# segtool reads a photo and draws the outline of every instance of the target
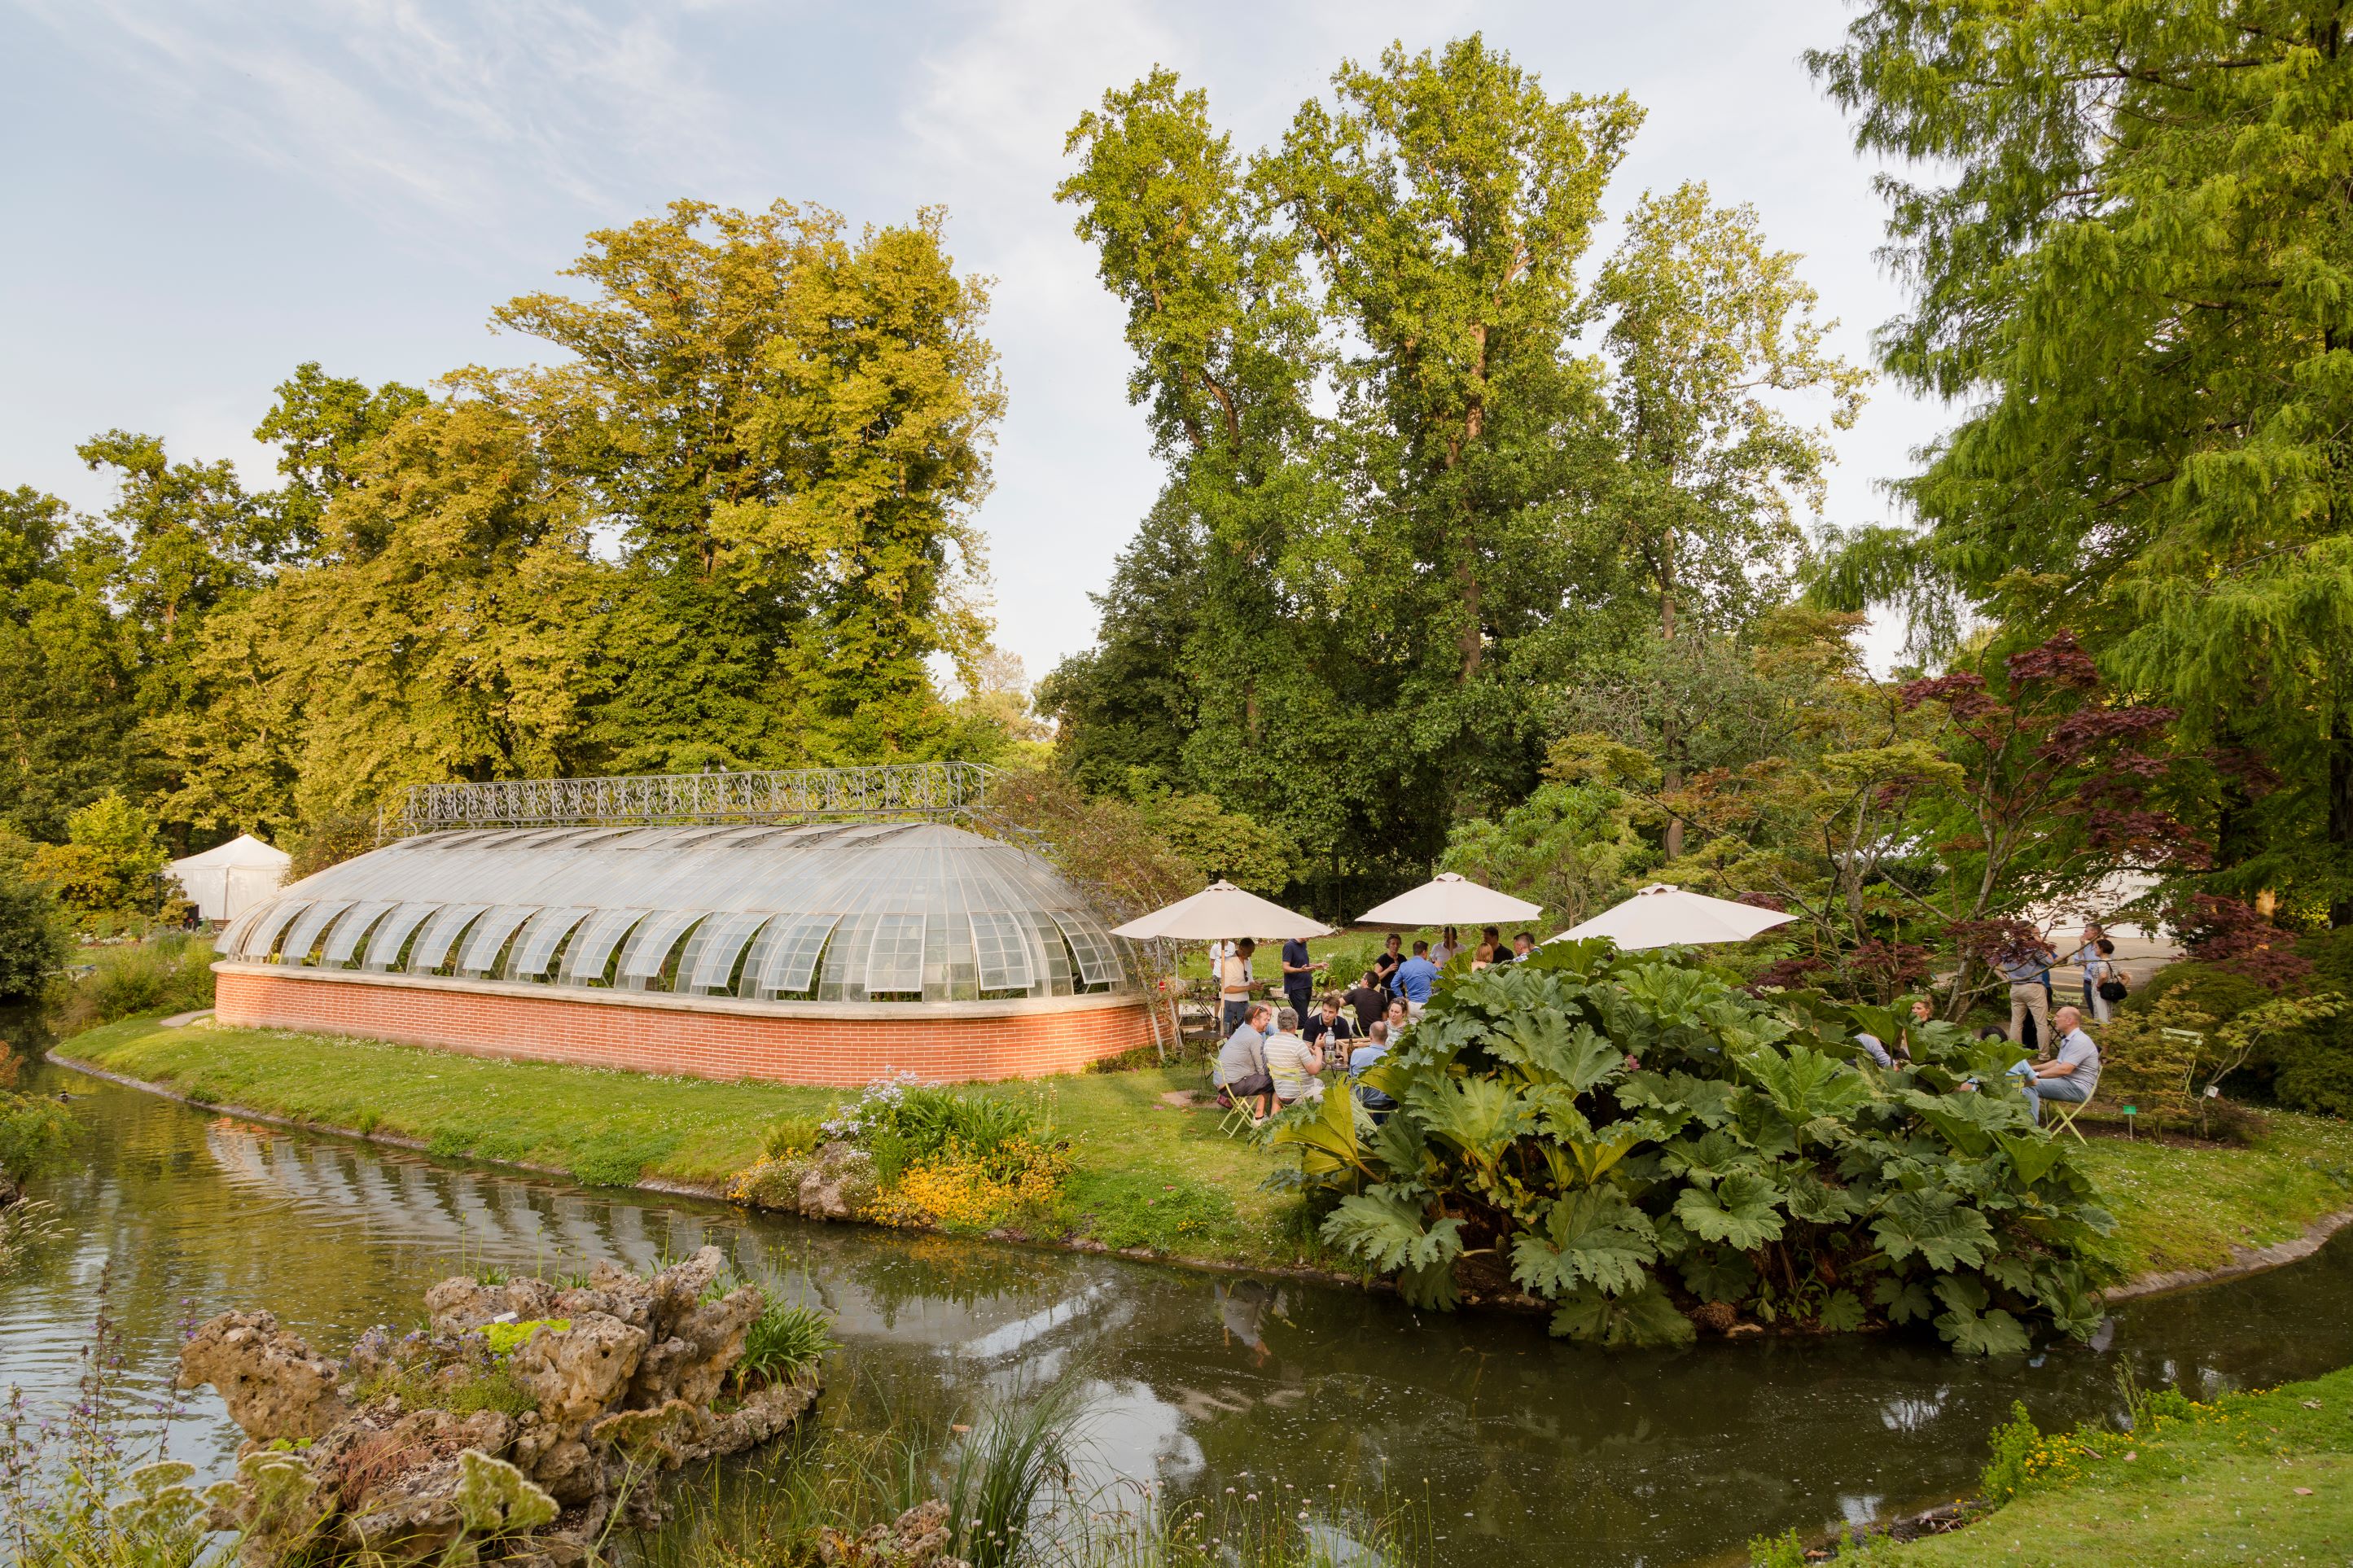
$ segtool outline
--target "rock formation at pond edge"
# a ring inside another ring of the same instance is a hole
[[[542,1279],[441,1280],[425,1297],[430,1327],[399,1339],[372,1328],[341,1363],[319,1355],[267,1312],[222,1314],[195,1330],[180,1353],[179,1387],[216,1386],[247,1437],[236,1477],[206,1491],[212,1527],[240,1532],[239,1557],[250,1568],[351,1557],[383,1564],[500,1560],[541,1568],[579,1563],[610,1526],[659,1521],[658,1476],[693,1460],[740,1451],[780,1434],[809,1407],[819,1387],[816,1368],[729,1396],[725,1387],[765,1300],[757,1286],[719,1289],[725,1263],[715,1247],[647,1279],[599,1262],[584,1286],[562,1287]]]

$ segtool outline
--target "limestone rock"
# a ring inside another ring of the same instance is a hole
[[[498,1284],[484,1284],[468,1277],[453,1277],[428,1288],[424,1301],[432,1328],[442,1333],[455,1333],[474,1329],[511,1313],[518,1320],[534,1320],[548,1317],[558,1292],[548,1281],[534,1278],[515,1279]]]
[[[798,1212],[806,1217],[826,1220],[846,1220],[857,1217],[871,1199],[875,1185],[871,1158],[866,1152],[844,1142],[825,1143],[818,1150],[815,1161],[802,1179],[797,1195]]]
[[[830,1528],[820,1530],[817,1542],[817,1558],[828,1568],[970,1568],[965,1561],[947,1554],[952,1537],[946,1502],[934,1499],[902,1513],[891,1526],[876,1525],[854,1536]]]
[[[804,1381],[771,1384],[751,1393],[735,1410],[711,1418],[702,1438],[684,1454],[687,1462],[734,1454],[771,1439],[790,1426],[814,1402],[819,1390],[812,1374]]]
[[[508,1374],[536,1401],[539,1418],[564,1438],[573,1437],[618,1401],[638,1370],[649,1343],[647,1331],[610,1315],[597,1314],[574,1319],[569,1329],[541,1328],[507,1357]]]
[[[220,1391],[233,1420],[254,1440],[319,1438],[344,1416],[345,1406],[337,1386],[341,1372],[339,1363],[316,1355],[300,1337],[280,1328],[273,1314],[227,1312],[199,1326],[182,1347],[175,1386],[187,1390],[209,1384]]]
[[[706,1407],[717,1395],[727,1373],[742,1357],[747,1332],[761,1312],[765,1300],[760,1289],[747,1284],[713,1301],[691,1301],[674,1313],[668,1311],[669,1302],[657,1300],[658,1322],[669,1334],[647,1347],[631,1384],[629,1405],[649,1409],[674,1399]]]

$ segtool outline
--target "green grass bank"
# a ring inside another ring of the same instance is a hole
[[[58,1053],[210,1103],[232,1104],[297,1121],[414,1139],[434,1153],[554,1168],[595,1184],[625,1185],[653,1179],[716,1188],[759,1158],[768,1129],[783,1119],[817,1117],[855,1095],[836,1089],[674,1079],[493,1059],[340,1038],[202,1026],[167,1029],[146,1016],[103,1026],[62,1043]],[[1039,1238],[1147,1249],[1176,1258],[1259,1268],[1339,1266],[1301,1222],[1298,1199],[1261,1185],[1276,1156],[1244,1140],[1221,1136],[1219,1111],[1172,1107],[1170,1091],[1205,1087],[1198,1068],[1084,1075],[976,1089],[1041,1109],[1071,1146],[1073,1173]],[[2105,1254],[2126,1277],[2226,1267],[2238,1250],[2294,1240],[2316,1220],[2353,1206],[2353,1123],[2275,1112],[2252,1146],[2195,1145],[2094,1137],[2087,1158],[2118,1222]]]
[[[2353,1368],[2314,1380],[2191,1407],[2174,1400],[2179,1414],[2146,1416],[2132,1432],[2089,1428],[2047,1435],[2016,1425],[1997,1434],[1987,1481],[1995,1493],[2015,1490],[2001,1507],[1959,1530],[1898,1546],[1883,1541],[1841,1551],[1836,1561],[1911,1568],[2141,1568],[2159,1563],[2334,1564],[2353,1560]],[[1754,1552],[1754,1562],[1774,1568],[1803,1560],[1794,1541]]]

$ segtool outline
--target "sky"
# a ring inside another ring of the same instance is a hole
[[[1884,212],[1840,111],[1817,92],[1800,54],[1835,42],[1850,15],[1836,0],[1547,0],[1535,4],[1372,0],[1042,0],[849,6],[792,3],[339,0],[0,0],[0,489],[26,483],[97,510],[109,489],[72,455],[75,445],[109,427],[159,433],[175,458],[235,459],[249,485],[274,483],[274,453],[250,438],[277,384],[306,359],[338,375],[425,384],[459,365],[529,363],[540,344],[488,329],[491,309],[513,295],[555,287],[588,230],[628,223],[682,195],[738,206],[814,200],[860,224],[904,221],[921,205],[944,205],[957,266],[997,279],[990,326],[1011,399],[981,510],[999,642],[1037,676],[1092,641],[1097,592],[1160,483],[1141,416],[1126,401],[1123,318],[1053,196],[1069,126],[1108,89],[1164,63],[1208,92],[1213,117],[1246,149],[1268,142],[1340,63],[1482,31],[1556,93],[1627,91],[1649,114],[1606,203],[1620,219],[1643,191],[1704,179],[1716,201],[1752,203],[1775,246],[1801,253],[1845,354],[1867,362],[1871,330],[1899,309],[1901,291],[1876,256]],[[1893,518],[1883,487],[1951,417],[1883,381],[1855,428],[1841,435],[1826,518],[1845,525]]]

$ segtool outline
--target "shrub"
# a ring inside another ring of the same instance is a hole
[[[2248,1008],[2270,998],[2275,994],[2259,981],[2212,963],[2188,959],[2167,965],[2135,989],[2118,1009],[2118,1016],[2128,1018],[2168,1005],[2201,1013],[2215,1023],[2226,1023]]]
[[[747,1332],[743,1354],[731,1373],[739,1389],[791,1380],[806,1369],[813,1368],[835,1345],[830,1317],[819,1309],[768,1300]]]
[[[1019,1215],[1043,1210],[1054,1202],[1071,1168],[1064,1150],[1018,1135],[1001,1142],[988,1153],[967,1150],[954,1137],[938,1152],[922,1155],[882,1186],[872,1205],[872,1218],[888,1225],[935,1225],[954,1230],[980,1230],[997,1227]]]
[[[943,1153],[953,1142],[968,1158],[987,1160],[1012,1142],[1043,1144],[1051,1142],[1050,1125],[1039,1110],[1014,1100],[970,1094],[902,1077],[871,1085],[859,1101],[825,1122],[820,1130],[824,1139],[847,1141],[867,1151],[874,1159],[878,1178],[887,1184],[914,1163]]]
[[[763,1157],[775,1160],[787,1160],[813,1152],[824,1136],[824,1119],[809,1116],[787,1116],[772,1122],[763,1136]]]
[[[1906,1034],[1883,1010],[1752,997],[1702,962],[1564,942],[1523,963],[1450,977],[1403,1045],[1366,1076],[1399,1106],[1376,1131],[1335,1096],[1315,1119],[1278,1135],[1300,1147],[1303,1176],[1341,1194],[1321,1230],[1327,1243],[1387,1274],[1417,1306],[1451,1309],[1467,1279],[1492,1290],[1514,1285],[1555,1303],[1554,1332],[1607,1345],[1676,1342],[1692,1337],[1688,1313],[1724,1322],[1736,1310],[1849,1330],[1868,1321],[1929,1322],[1958,1350],[1985,1353],[2025,1349],[2030,1321],[2084,1337],[2099,1321],[2080,1249],[2112,1226],[2072,1151],[2032,1124],[2024,1100],[2005,1088],[2010,1047],[1982,1047],[1944,1023],[1909,1028],[1915,1062],[1887,1073],[1857,1067],[1853,1033]]]
[[[0,1195],[36,1176],[64,1167],[70,1154],[76,1127],[68,1112],[53,1100],[0,1089]]]
[[[0,862],[0,1003],[22,1003],[40,996],[51,979],[65,966],[72,945],[53,895],[42,885],[30,879],[14,864]]]
[[[170,1014],[210,1008],[215,1001],[214,952],[210,939],[167,931],[142,942],[90,950],[91,972],[72,981],[58,1010],[57,1031],[66,1037],[124,1017],[154,1013]]]

